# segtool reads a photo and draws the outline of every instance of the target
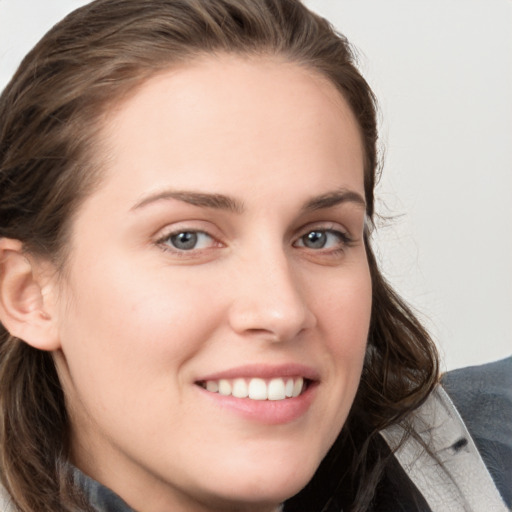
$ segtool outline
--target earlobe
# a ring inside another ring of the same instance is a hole
[[[51,351],[60,348],[55,313],[49,294],[45,290],[45,286],[48,286],[47,280],[36,260],[25,253],[21,241],[5,238],[0,238],[0,321],[10,334],[22,340],[37,349]]]

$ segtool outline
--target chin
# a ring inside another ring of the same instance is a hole
[[[234,509],[247,510],[260,508],[265,509],[265,505],[270,509],[276,506],[297,493],[308,483],[313,476],[320,462],[310,463],[298,462],[294,456],[287,461],[272,460],[271,464],[261,464],[261,460],[256,468],[246,463],[243,471],[237,468],[230,472],[225,471],[223,479],[217,472],[213,483],[212,490],[222,501],[240,504]]]

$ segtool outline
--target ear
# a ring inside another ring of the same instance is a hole
[[[24,341],[35,348],[42,350],[51,351],[60,348],[58,332],[55,316],[56,312],[52,295],[53,280],[49,275],[48,268],[49,264],[44,265],[36,259],[25,253],[21,241],[5,238],[0,238],[0,321],[10,334]]]

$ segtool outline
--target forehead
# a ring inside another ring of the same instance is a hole
[[[222,55],[201,58],[188,65],[169,69],[151,78],[109,112],[102,129],[102,146],[107,157],[107,170],[136,169],[148,179],[153,172],[155,188],[164,170],[173,170],[174,185],[179,188],[181,179],[190,180],[197,171],[197,178],[206,188],[215,189],[224,170],[236,168],[247,179],[257,179],[263,172],[288,173],[288,180],[294,180],[294,170],[308,169],[313,173],[320,162],[333,168],[357,170],[358,185],[363,188],[362,145],[357,122],[344,98],[331,82],[314,70],[298,64],[271,57],[246,57]],[[210,171],[204,174],[205,162]]]

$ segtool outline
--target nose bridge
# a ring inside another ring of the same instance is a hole
[[[232,327],[239,333],[259,333],[276,341],[283,341],[292,338],[304,329],[310,327],[315,324],[314,314],[310,310],[299,280],[293,267],[290,257],[285,250],[282,243],[271,243],[267,240],[251,250],[239,260],[238,276],[235,288],[230,317]]]

